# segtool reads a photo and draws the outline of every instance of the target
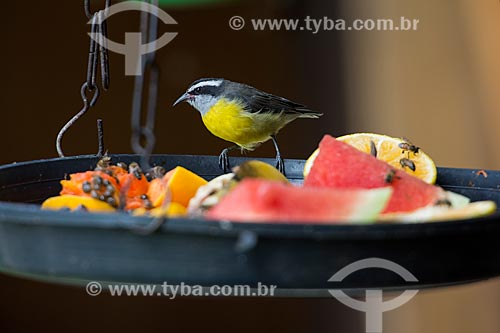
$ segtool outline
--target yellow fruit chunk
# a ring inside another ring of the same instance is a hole
[[[174,170],[167,184],[171,194],[171,202],[175,202],[180,204],[185,207],[187,207],[191,198],[194,197],[199,187],[207,184],[207,181],[196,174],[182,167],[178,166]]]
[[[371,154],[372,148],[372,141],[376,151],[377,158],[386,162],[397,169],[401,169],[409,174],[421,179],[426,182],[432,184],[436,182],[437,170],[435,164],[432,159],[419,148],[417,152],[404,148],[409,148],[412,144],[407,142],[403,139],[395,138],[380,134],[366,133],[357,133],[336,138],[338,140],[347,143],[361,151]],[[307,159],[304,169],[304,178],[308,175],[316,157],[319,153],[319,148]],[[414,172],[410,167],[401,165],[401,159],[409,159],[414,165]]]
[[[182,167],[178,166],[166,174],[162,179],[154,180],[151,182],[148,195],[154,207],[158,207],[162,205],[168,192],[170,195],[169,201],[178,203],[185,207],[187,207],[191,198],[194,197],[199,187],[207,184],[207,181],[194,173]]]
[[[63,195],[61,196],[51,197],[44,201],[42,205],[42,209],[53,210],[58,210],[68,208],[71,210],[75,210],[81,206],[85,207],[88,211],[95,212],[112,212],[116,209],[104,202],[90,197],[71,195]]]
[[[233,168],[233,172],[235,173],[236,179],[241,180],[244,178],[260,178],[270,180],[281,181],[279,182],[289,183],[288,179],[274,167],[264,162],[256,160],[252,160],[243,163],[237,167]]]
[[[165,216],[166,217],[174,217],[183,216],[187,214],[187,209],[179,203],[173,202],[164,208],[162,207],[155,208],[151,210],[147,210],[144,208],[139,208],[134,210],[133,213],[134,216],[144,216],[161,217]]]
[[[170,217],[183,216],[187,214],[187,208],[178,203],[174,202],[172,202],[165,208],[160,207],[153,209],[150,211],[150,215],[156,217],[166,216]]]

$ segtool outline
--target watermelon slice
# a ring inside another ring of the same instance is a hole
[[[378,159],[369,154],[360,151],[348,144],[342,142],[329,135],[325,135],[320,144],[319,153],[304,183],[305,187],[323,187],[341,189],[371,189],[391,186],[394,191],[383,213],[402,212],[409,212],[430,205],[447,198],[445,191],[440,187],[428,184],[417,178],[410,175],[403,171],[395,169],[385,162]]]
[[[206,217],[210,219],[255,222],[277,222],[298,223],[302,222],[335,223],[343,222],[364,223],[376,220],[379,214],[384,208],[392,192],[390,187],[372,190],[349,190],[306,188],[266,180],[249,178],[244,180],[214,207],[207,212]]]

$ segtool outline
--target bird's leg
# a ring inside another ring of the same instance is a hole
[[[230,169],[229,159],[228,157],[228,153],[231,151],[239,148],[240,147],[236,145],[224,149],[219,156],[219,166],[223,173],[227,173]]]
[[[281,156],[278,144],[276,139],[276,135],[271,135],[271,138],[273,142],[274,146],[276,150],[276,167],[284,176],[285,174],[285,169],[284,162]]]

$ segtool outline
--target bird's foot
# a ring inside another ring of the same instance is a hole
[[[284,160],[280,157],[282,156],[278,154],[276,157],[276,170],[277,168],[279,172],[286,176],[285,171],[285,167]]]
[[[230,170],[230,166],[229,162],[228,153],[230,150],[231,149],[227,148],[223,150],[219,156],[219,166],[220,168],[223,172],[225,175]]]

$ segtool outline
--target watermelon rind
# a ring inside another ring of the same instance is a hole
[[[376,221],[380,215],[380,214],[385,208],[392,194],[392,188],[388,187],[375,189],[367,190],[362,194],[360,194],[359,201],[359,206],[353,208],[353,212],[348,221],[353,224],[366,224],[371,223]]]
[[[470,203],[470,199],[467,197],[457,193],[449,191],[447,191],[446,194],[447,198],[450,202],[451,203],[451,207],[456,208],[461,208],[466,206]]]
[[[418,223],[431,222],[439,222],[477,218],[493,214],[497,208],[496,203],[492,201],[476,201],[457,208],[456,207],[436,206],[428,206],[409,213],[398,213],[382,214],[379,218],[380,222]]]

